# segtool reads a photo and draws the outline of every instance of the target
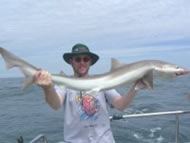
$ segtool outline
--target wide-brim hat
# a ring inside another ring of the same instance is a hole
[[[70,61],[69,61],[72,57],[77,55],[84,54],[90,56],[92,58],[92,62],[91,65],[95,64],[98,60],[99,58],[99,56],[94,53],[90,52],[89,48],[85,45],[83,44],[79,44],[81,43],[74,45],[72,48],[72,52],[70,53],[65,53],[63,54],[63,58],[69,65],[70,63]]]

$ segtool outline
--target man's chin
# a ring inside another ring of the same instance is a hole
[[[88,73],[85,71],[80,71],[80,74],[79,72],[80,77],[84,76]]]

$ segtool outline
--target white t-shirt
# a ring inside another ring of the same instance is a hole
[[[100,92],[95,95],[86,95],[82,92],[64,88],[58,87],[60,86],[55,86],[56,92],[60,93],[64,98],[63,108],[64,112],[64,142],[67,143],[115,143],[111,130],[109,116],[107,108],[107,103],[112,105],[112,101],[114,97],[119,95],[119,93],[115,90],[110,90],[102,92]]]

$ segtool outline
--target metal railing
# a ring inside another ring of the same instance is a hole
[[[179,143],[179,115],[182,114],[189,114],[190,112],[190,110],[185,111],[181,110],[177,110],[179,111],[175,111],[159,112],[150,113],[134,114],[130,115],[114,116],[110,116],[110,120],[118,120],[123,119],[134,118],[145,117],[156,116],[171,115],[175,115],[176,117],[176,132],[175,143]]]
[[[28,143],[48,143],[46,136],[42,134],[41,134],[37,136]]]
[[[176,134],[175,143],[179,143],[179,115],[182,114],[190,114],[190,110],[185,110],[187,111],[181,110],[177,110],[179,111],[172,111],[162,112],[146,113],[137,114],[127,115],[116,116],[114,115],[115,116],[110,116],[110,120],[118,120],[122,119],[135,118],[145,117],[158,116],[171,115],[175,115],[176,117]],[[42,141],[42,143],[48,143],[47,138],[44,136],[46,135],[40,134],[31,141],[28,143],[39,143],[39,141]]]

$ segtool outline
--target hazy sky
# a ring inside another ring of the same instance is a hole
[[[101,58],[97,64],[93,66],[91,72],[94,73],[100,73],[108,71],[110,68],[110,58],[114,57],[121,60],[122,62],[127,63],[145,59],[156,59],[163,60],[181,65],[185,67],[190,68],[190,0],[82,0],[78,1],[74,0],[34,0],[30,1],[26,0],[0,0],[0,46],[3,47],[36,66],[54,73],[58,72],[62,70],[67,74],[72,74],[71,69],[62,59],[62,54],[65,52],[70,52],[73,45],[77,43],[83,43],[89,46],[92,51],[100,55]],[[4,61],[0,57],[0,77],[5,77],[22,76],[15,70],[5,70]]]

